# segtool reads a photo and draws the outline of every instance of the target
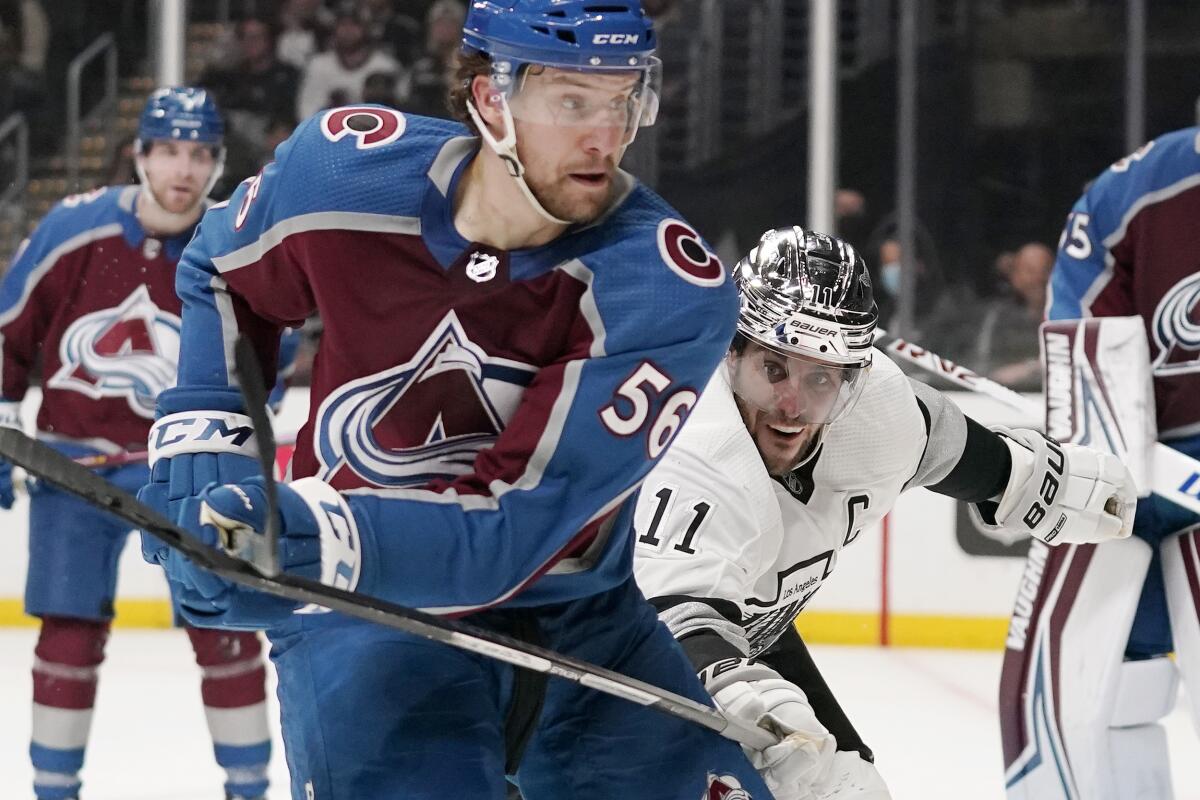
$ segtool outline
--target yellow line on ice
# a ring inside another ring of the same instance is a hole
[[[1008,618],[897,614],[890,618],[889,636],[891,645],[902,646],[983,649],[1003,649]],[[804,612],[797,621],[797,627],[807,642],[817,644],[878,645],[880,641],[879,614],[865,612],[813,612]],[[119,599],[116,604],[115,627],[134,628],[169,628],[173,624],[169,602],[158,599]],[[37,625],[37,620],[24,614],[21,599],[0,598],[0,627],[32,627]]]

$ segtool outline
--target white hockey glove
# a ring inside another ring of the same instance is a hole
[[[858,752],[850,751],[835,752],[825,776],[819,780],[813,788],[813,795],[816,800],[891,800],[890,792],[873,764],[863,760]]]
[[[1052,545],[1063,543],[1078,544],[1125,538],[1131,534],[1137,499],[1136,487],[1129,471],[1115,456],[1086,446],[1059,443],[1033,430],[996,427],[994,431],[1003,438],[1012,456],[1012,466],[1007,486],[999,498],[970,506],[971,513],[984,528],[1019,530]]]
[[[768,730],[780,737],[779,743],[761,750],[743,747],[747,756],[763,778],[776,800],[814,800],[813,785],[830,769],[836,750],[836,740],[818,720],[803,691],[766,665],[750,663],[742,659],[730,659],[709,666],[701,675],[716,704],[724,713]]]

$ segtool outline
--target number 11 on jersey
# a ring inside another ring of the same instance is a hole
[[[638,539],[639,543],[658,548],[664,543],[658,535],[664,521],[672,510],[676,490],[668,486],[664,486],[655,493],[657,500],[649,527]],[[695,538],[709,516],[713,505],[702,499],[691,506],[691,517],[680,540],[673,545],[674,550],[690,555],[696,552],[692,545]]]

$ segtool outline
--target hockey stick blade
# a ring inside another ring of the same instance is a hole
[[[255,535],[245,542],[230,541],[225,544],[227,551],[251,562],[263,575],[274,576],[280,574],[279,549],[278,493],[274,476],[276,448],[273,429],[267,410],[268,397],[260,363],[248,338],[242,335],[237,338],[234,351],[235,361],[234,368],[248,416],[252,422],[267,502],[267,517],[265,529],[261,537]]]
[[[1041,405],[1024,397],[1006,386],[978,374],[971,370],[901,338],[892,336],[882,329],[876,329],[875,346],[891,355],[934,374],[962,388],[992,397],[1040,423],[1044,413]],[[1152,491],[1171,502],[1195,513],[1200,513],[1200,462],[1158,441],[1153,449]],[[1115,510],[1106,503],[1106,509],[1112,514]]]
[[[193,536],[119,488],[50,447],[12,428],[0,428],[0,456],[25,469],[29,474],[108,512],[155,536],[202,567],[231,582],[305,604],[315,604],[346,615],[391,628],[537,672],[556,676],[689,721],[750,747],[762,750],[778,740],[765,730],[728,717],[714,709],[687,698],[587,662],[499,634],[364,595],[349,592],[284,572],[275,577],[264,577],[243,561],[199,542]]]

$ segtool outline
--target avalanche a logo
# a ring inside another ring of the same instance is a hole
[[[736,778],[726,775],[717,776],[710,773],[708,777],[708,788],[702,800],[753,800],[750,794],[742,788],[740,783]]]
[[[492,445],[513,414],[524,391],[538,370],[534,367],[511,360],[491,357],[468,337],[454,312],[450,311],[407,363],[346,383],[323,401],[317,416],[316,454],[321,466],[319,478],[332,482],[344,467],[372,485],[391,488],[420,485],[436,478],[449,478],[470,472],[478,452]]]
[[[79,318],[65,331],[59,346],[60,367],[47,382],[48,387],[80,392],[91,398],[124,397],[134,413],[153,420],[156,396],[175,384],[180,338],[181,318],[157,307],[150,298],[147,287],[139,286],[120,306],[90,313]]]
[[[1154,313],[1151,329],[1158,353],[1152,363],[1153,375],[1166,376],[1200,371],[1200,325],[1192,317],[1200,302],[1200,272],[1195,272],[1175,284],[1161,299]]]

